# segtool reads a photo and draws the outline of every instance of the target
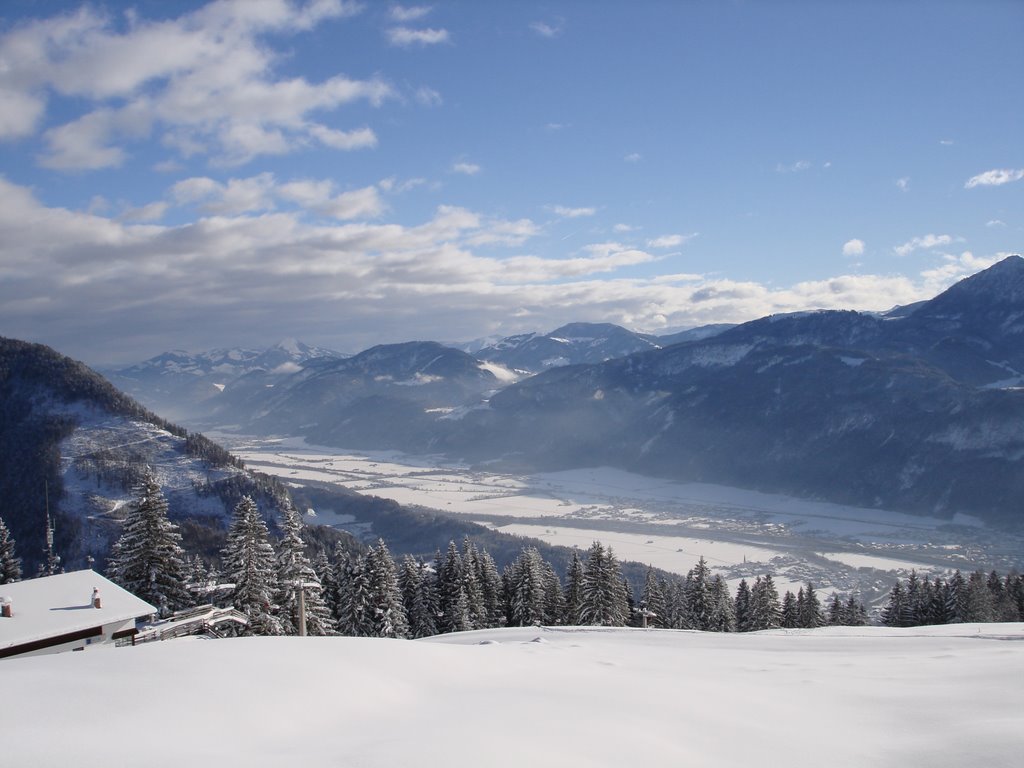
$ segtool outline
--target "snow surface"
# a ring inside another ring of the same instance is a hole
[[[724,635],[681,631],[524,628],[463,633],[417,642],[361,638],[254,638],[208,641],[187,639],[85,653],[0,661],[4,694],[0,699],[3,764],[23,768],[62,765],[80,766],[141,765],[158,768],[200,763],[233,766],[357,766],[364,768],[442,764],[451,768],[546,766],[677,766],[829,768],[943,768],[1019,766],[1024,740],[1024,623],[906,629],[842,628]]]

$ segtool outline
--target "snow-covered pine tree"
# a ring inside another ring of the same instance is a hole
[[[850,595],[843,609],[843,624],[847,626],[865,626],[868,622],[867,612],[864,605],[856,599],[854,595]]]
[[[543,564],[544,602],[544,613],[543,624],[548,625],[554,625],[561,624],[564,618],[565,610],[565,601],[561,583],[552,565],[545,560],[541,560]]]
[[[948,583],[936,576],[932,586],[931,598],[928,606],[927,617],[928,624],[937,625],[950,623],[949,602],[949,597],[950,589]]]
[[[455,542],[450,540],[445,556],[437,564],[437,582],[438,604],[440,616],[438,628],[440,632],[464,631],[473,627],[463,578],[464,564]]]
[[[113,546],[107,572],[112,581],[158,608],[159,614],[164,617],[193,603],[192,597],[186,587],[188,572],[185,555],[180,545],[181,537],[177,526],[168,519],[168,503],[153,475],[147,475],[138,489],[138,500],[130,506],[124,521],[121,535]]]
[[[250,621],[245,633],[259,635],[278,635],[282,633],[282,627],[276,615],[278,609],[273,600],[278,591],[274,550],[270,543],[268,530],[255,501],[250,496],[244,496],[235,507],[222,556],[225,577],[234,584],[231,595],[233,606],[248,617]]]
[[[2,518],[0,518],[0,584],[12,583],[20,580],[22,575],[21,559],[15,555],[15,542]]]
[[[493,557],[484,548],[478,555],[479,570],[477,577],[482,590],[486,619],[485,627],[501,627],[504,623],[505,617],[502,600],[502,580]]]
[[[782,601],[782,611],[781,626],[784,628],[796,628],[800,626],[800,619],[797,599],[791,591],[787,590]]]
[[[332,625],[336,630],[338,599],[338,581],[335,568],[325,552],[321,550],[313,562],[313,567],[322,586],[322,597],[328,610]]]
[[[901,581],[897,580],[891,590],[888,602],[882,612],[881,616],[882,624],[889,627],[898,627],[905,626],[903,623],[907,614],[906,601],[906,595]]]
[[[299,633],[299,589],[303,590],[303,600],[305,612],[305,631],[308,636],[335,635],[333,616],[323,597],[323,588],[318,576],[307,556],[301,535],[303,524],[300,513],[289,503],[284,506],[281,524],[281,539],[278,546],[277,575],[279,590],[277,595],[278,615],[284,634],[294,635]]]
[[[400,589],[409,627],[409,636],[414,639],[437,634],[437,605],[433,574],[422,560],[416,561],[409,555],[405,555],[398,576]]]
[[[686,599],[685,584],[681,579],[673,579],[672,581],[663,583],[663,592],[665,596],[668,621],[667,627],[674,629],[684,629],[689,627],[691,623],[688,612],[688,607]]]
[[[806,588],[801,590],[803,599],[799,603],[799,626],[806,628],[813,628],[823,626],[824,620],[821,609],[820,601],[811,582],[807,582]]]
[[[524,547],[511,569],[509,584],[510,622],[512,626],[527,626],[544,623],[546,619],[546,599],[547,595],[545,565],[536,547]]]
[[[775,628],[782,626],[782,611],[777,590],[771,574],[766,574],[763,578],[758,576],[751,590],[751,630],[756,631]]]
[[[688,573],[686,583],[686,591],[689,617],[691,624],[688,628],[707,631],[712,628],[714,608],[714,601],[711,591],[711,579],[710,570],[703,556],[701,556],[696,566]]]
[[[587,561],[584,568],[583,597],[579,620],[580,625],[624,626],[628,619],[628,595],[623,585],[620,567],[612,549],[604,547],[596,540],[588,551]]]
[[[995,621],[995,612],[994,603],[991,592],[988,587],[985,573],[976,570],[969,575],[967,585],[964,617],[964,621],[970,623],[982,623]]]
[[[844,624],[844,608],[843,603],[838,593],[833,590],[826,604],[826,609],[827,623],[831,626],[840,626]]]
[[[369,591],[369,616],[371,624],[371,637],[404,638],[408,636],[409,628],[400,590],[394,560],[383,539],[379,539],[377,547],[370,549],[366,560]]]
[[[468,611],[472,628],[477,629],[485,628],[487,624],[487,616],[482,585],[479,578],[482,568],[478,551],[467,535],[463,540],[462,563],[462,586],[466,596]]]
[[[947,583],[945,606],[946,619],[947,623],[964,623],[968,612],[967,603],[967,584],[960,570],[957,569]]]
[[[583,590],[584,572],[583,565],[578,555],[578,551],[574,549],[566,574],[566,583],[564,592],[565,606],[564,624],[573,625],[578,623],[583,600]]]
[[[735,630],[735,617],[733,600],[730,596],[727,583],[720,574],[716,574],[711,580],[712,612],[710,630],[720,632],[730,632]]]
[[[747,632],[752,630],[752,601],[751,590],[744,577],[740,582],[737,589],[737,593],[734,602],[734,612],[737,632]]]
[[[365,560],[361,555],[352,556],[342,553],[336,568],[339,583],[338,592],[338,614],[337,629],[340,634],[348,636],[371,636],[373,629],[371,616],[369,580]]]
[[[644,587],[641,595],[642,609],[647,611],[647,626],[663,628],[669,626],[666,622],[667,614],[665,597],[660,580],[657,577],[652,567],[648,567],[645,577]]]

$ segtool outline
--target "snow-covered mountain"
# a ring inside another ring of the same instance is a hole
[[[100,371],[116,386],[149,407],[173,418],[193,418],[207,409],[212,398],[216,397],[230,384],[248,376],[248,387],[264,386],[300,370],[312,360],[344,358],[341,353],[307,345],[294,339],[287,339],[267,349],[229,348],[193,353],[178,350],[165,353],[131,366]]]
[[[218,417],[256,431],[302,434],[315,441],[355,440],[366,446],[397,444],[419,428],[463,408],[474,406],[495,390],[516,379],[517,375],[497,363],[483,362],[465,353],[430,341],[376,346],[350,358],[310,362],[303,370],[279,381],[274,387],[238,392],[242,379],[225,389],[222,401],[227,410],[216,413]]]
[[[186,639],[122,648],[4,660],[0,720],[4,725],[3,759],[8,766],[127,765],[141,760],[154,768],[176,768],[202,759],[230,766],[359,766],[373,768],[439,763],[456,768],[682,766],[819,768],[1011,766],[1019,764],[1024,705],[1023,624],[962,624],[908,629],[865,627],[727,634],[686,631],[548,627],[461,632],[421,641],[345,637]]]
[[[1024,367],[1024,260],[1013,256],[901,316],[890,318],[854,312],[813,312],[769,317],[738,326],[713,337],[593,365],[549,370],[494,394],[486,410],[473,411],[436,441],[454,454],[482,459],[511,456],[534,467],[613,466],[691,481],[719,483],[841,502],[945,515],[967,512],[993,522],[1016,523],[1021,520],[1018,500],[1024,492],[1024,396],[1019,376]]]
[[[544,335],[531,333],[507,337],[497,342],[479,349],[474,353],[479,359],[498,363],[512,369],[534,374],[551,368],[574,364],[601,362],[640,351],[655,349],[660,346],[652,337],[638,334],[616,325],[605,323],[571,323]]]
[[[0,338],[0,486],[3,490],[0,512],[18,544],[29,574],[42,553],[47,505],[55,525],[56,550],[68,568],[84,567],[87,556],[96,557],[100,567],[112,541],[118,536],[126,505],[134,499],[133,486],[147,473],[154,474],[168,498],[172,518],[181,524],[191,551],[204,550],[206,533],[221,529],[230,509],[243,493],[255,496],[264,510],[273,512],[288,495],[276,480],[249,472],[224,449],[196,433],[190,433],[159,417],[119,391],[95,371],[44,346]]]

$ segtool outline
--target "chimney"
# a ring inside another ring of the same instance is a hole
[[[92,595],[92,607],[97,608],[97,609],[101,608],[101,601],[100,594],[98,588],[94,588]]]
[[[0,598],[0,617],[5,618],[13,618],[12,601],[10,597],[4,596]]]

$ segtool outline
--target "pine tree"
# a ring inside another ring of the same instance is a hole
[[[800,621],[799,610],[797,600],[791,591],[787,590],[782,601],[782,613],[781,626],[784,628],[796,628],[800,626],[799,621]]]
[[[945,610],[947,623],[965,623],[968,612],[967,603],[967,584],[961,572],[957,569],[947,583],[947,587],[945,599]]]
[[[482,570],[479,553],[467,535],[463,541],[462,564],[462,586],[466,596],[468,613],[470,618],[470,624],[473,629],[486,628],[488,620],[480,574]]]
[[[844,607],[841,599],[837,592],[833,591],[827,603],[827,621],[830,626],[840,626],[845,624]]]
[[[305,612],[305,631],[307,635],[323,636],[335,634],[333,616],[323,597],[323,587],[305,552],[305,545],[301,537],[303,523],[299,512],[290,504],[286,504],[283,510],[277,567],[279,589],[277,600],[279,621],[285,634],[299,634],[298,618],[299,614],[299,592],[301,588]]]
[[[111,580],[158,608],[160,616],[168,616],[176,610],[192,604],[192,598],[186,587],[188,570],[178,528],[168,518],[168,504],[159,486],[151,475],[147,475],[139,489],[139,500],[130,507],[123,524],[122,534],[113,546],[107,571]]]
[[[751,630],[756,631],[781,627],[783,616],[778,593],[771,575],[767,574],[762,578],[758,576],[751,590]]]
[[[980,623],[995,621],[995,612],[993,600],[984,574],[980,571],[975,571],[968,577],[966,593],[965,608],[963,615],[963,622]]]
[[[20,581],[22,574],[21,560],[15,555],[15,542],[2,518],[0,518],[0,585]]]
[[[463,579],[464,564],[454,541],[450,541],[443,561],[439,560],[437,566],[438,577],[437,582],[438,602],[440,616],[438,630],[443,633],[472,629],[472,620],[469,614],[470,609]]]
[[[566,583],[564,592],[565,602],[565,614],[564,623],[568,625],[578,624],[583,601],[584,567],[575,548],[566,573]]]
[[[481,587],[485,612],[485,627],[500,627],[504,622],[504,613],[502,605],[502,580],[493,557],[485,549],[480,552],[478,560],[479,568],[477,579]]]
[[[813,585],[811,582],[807,582],[806,589],[802,589],[802,601],[799,601],[799,626],[806,628],[815,628],[824,625],[824,619],[822,615],[820,602]]]
[[[610,547],[606,549],[599,542],[595,541],[588,552],[588,557],[584,568],[583,595],[579,623],[586,625],[624,626],[629,618],[628,610],[628,591],[624,589],[619,563]]]
[[[647,626],[664,628],[668,626],[667,621],[667,609],[665,597],[660,580],[656,576],[653,568],[649,566],[645,576],[645,581],[641,599],[642,610],[647,611]]]
[[[543,566],[544,608],[543,623],[547,625],[556,625],[562,623],[565,611],[565,600],[561,583],[551,564],[542,560]]]
[[[416,561],[409,555],[405,555],[399,573],[399,585],[409,627],[409,636],[414,639],[437,634],[437,606],[432,574],[422,560]]]
[[[711,591],[711,579],[710,570],[703,556],[701,556],[697,565],[688,573],[686,583],[686,591],[690,628],[703,631],[709,631],[713,626],[714,602]]]
[[[735,630],[735,620],[734,605],[729,593],[726,581],[719,573],[713,577],[711,584],[712,610],[710,630],[721,632],[730,632]]]
[[[906,595],[901,581],[897,580],[890,592],[889,600],[882,612],[881,618],[883,625],[890,627],[900,627],[905,626],[903,623],[907,614],[906,599]]]
[[[320,551],[313,563],[313,567],[322,586],[322,597],[331,618],[332,626],[336,628],[338,603],[338,581],[335,568],[324,551]]]
[[[394,561],[383,539],[379,539],[377,547],[369,550],[366,560],[369,594],[369,616],[371,628],[371,637],[404,638],[408,636],[408,624],[400,590]]]
[[[277,579],[275,569],[275,553],[269,541],[268,529],[254,500],[246,495],[235,507],[222,555],[226,577],[233,583],[232,602],[235,608],[246,615],[250,621],[246,633],[260,635],[277,635],[282,633],[282,627],[276,615],[277,609],[274,598],[278,591]]]
[[[868,622],[867,612],[863,603],[859,601],[851,594],[844,607],[843,616],[843,624],[849,626],[865,626]]]
[[[741,632],[751,631],[753,626],[752,601],[752,597],[750,588],[745,579],[741,579],[737,589],[737,592],[734,603],[734,611],[736,623],[736,631]]]
[[[365,560],[361,555],[352,556],[346,555],[342,556],[336,570],[338,577],[338,612],[337,630],[341,635],[362,637],[371,636],[373,629],[371,618],[369,578],[367,572]]]
[[[544,563],[536,547],[525,547],[511,568],[509,583],[510,625],[515,626],[527,626],[544,623],[546,618],[546,605],[547,589]]]

